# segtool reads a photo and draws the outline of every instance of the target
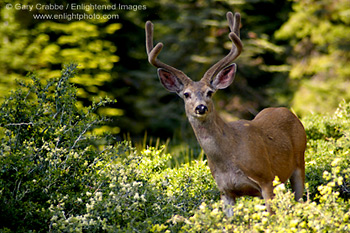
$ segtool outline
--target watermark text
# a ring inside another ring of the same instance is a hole
[[[54,3],[44,4],[40,3],[34,4],[8,3],[6,5],[6,9],[12,9],[24,11],[33,12],[33,18],[37,20],[69,20],[67,21],[76,20],[83,20],[106,19],[119,19],[119,12],[126,11],[140,11],[148,9],[146,5],[136,4],[122,4],[118,3],[112,4],[73,3],[60,4]],[[97,11],[103,11],[101,12],[95,12]],[[109,10],[112,13],[108,13]]]

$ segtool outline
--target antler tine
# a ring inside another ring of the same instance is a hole
[[[230,31],[235,33],[239,38],[240,36],[240,31],[239,29],[240,25],[241,17],[239,13],[236,13],[234,17],[232,12],[227,12],[227,18],[230,29]],[[237,22],[239,23],[236,23]]]
[[[152,22],[148,21],[147,21],[145,26],[146,36],[146,48],[148,56],[148,59],[149,63],[158,68],[163,68],[171,72],[172,72],[185,84],[189,83],[192,80],[186,76],[183,72],[173,67],[162,62],[157,58],[161,51],[163,47],[163,45],[160,41],[154,48],[153,45],[153,26]]]
[[[221,70],[227,66],[235,60],[240,54],[243,48],[243,45],[240,39],[240,34],[239,30],[241,19],[241,17],[239,13],[235,13],[234,17],[232,13],[233,12],[227,12],[227,18],[230,29],[229,37],[232,42],[232,47],[229,53],[222,59],[210,68],[204,75],[202,79],[208,83],[210,83],[211,82],[213,77]]]

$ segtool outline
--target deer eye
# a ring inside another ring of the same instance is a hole
[[[212,97],[213,93],[213,91],[208,91],[207,93],[207,97]]]
[[[185,94],[184,92],[184,96],[186,99],[190,97],[190,93],[186,92]]]

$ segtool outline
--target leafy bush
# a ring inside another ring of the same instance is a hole
[[[317,190],[319,186],[327,183],[331,177],[334,178],[335,174],[339,177],[339,182],[335,182],[335,189],[339,192],[341,197],[348,199],[350,198],[350,180],[349,176],[350,170],[350,143],[349,139],[350,133],[350,103],[342,102],[333,116],[310,115],[304,118],[304,123],[307,135],[308,135],[308,147],[305,158],[306,162],[306,179],[309,184],[310,194],[313,198],[318,193]],[[332,164],[337,164],[335,169]]]
[[[234,215],[229,218],[225,217],[222,203],[218,202],[207,206],[204,202],[191,218],[185,218],[181,216],[174,216],[172,219],[173,223],[177,223],[182,226],[179,232],[348,232],[350,229],[350,213],[349,209],[350,205],[349,201],[345,201],[339,197],[339,193],[334,191],[332,181],[327,184],[319,187],[320,193],[318,201],[308,200],[303,203],[294,202],[294,195],[289,191],[287,191],[284,184],[280,184],[274,189],[275,197],[272,201],[272,207],[276,214],[271,216],[265,210],[262,199],[242,197],[237,204],[233,207]]]
[[[75,195],[74,200],[64,199],[51,205],[50,209],[52,214],[51,222],[53,231],[66,231],[73,232],[87,230],[91,232],[103,230],[132,232],[136,230],[146,232],[153,230],[170,228],[176,230],[166,222],[176,213],[187,216],[195,210],[202,201],[211,201],[216,193],[211,191],[213,187],[210,177],[208,172],[200,173],[201,170],[208,170],[204,162],[195,162],[191,165],[186,165],[178,169],[171,170],[167,169],[163,170],[164,163],[169,159],[169,155],[153,148],[144,150],[140,153],[129,148],[129,155],[122,159],[111,154],[94,165],[93,169],[99,173],[94,176],[91,190]],[[66,206],[71,202],[85,204],[84,208],[80,211],[67,214]],[[191,166],[195,166],[199,169],[189,171]]]
[[[1,222],[0,229],[17,232],[37,231],[68,232],[86,231],[90,232],[103,230],[110,231],[121,230],[125,231],[159,229],[167,227],[162,225],[176,213],[188,216],[201,202],[213,200],[218,196],[208,168],[204,161],[194,162],[172,169],[166,167],[171,157],[164,152],[164,148],[147,148],[137,152],[128,142],[113,144],[110,135],[93,136],[94,128],[106,121],[94,114],[100,107],[112,101],[102,100],[87,108],[77,108],[76,88],[69,83],[69,79],[74,75],[75,65],[70,65],[63,69],[61,78],[51,80],[44,85],[33,74],[31,83],[20,83],[21,88],[11,94],[1,106],[0,115],[1,132],[0,183],[0,214]]]
[[[102,100],[90,107],[81,110],[76,107],[76,89],[67,81],[73,76],[76,65],[71,64],[64,69],[60,78],[50,80],[44,85],[32,73],[31,77],[32,83],[20,83],[21,88],[12,93],[2,104],[0,112],[1,138],[0,177],[1,197],[0,208],[0,217],[4,226],[19,232],[31,229],[47,229],[50,215],[49,207],[51,202],[61,200],[65,195],[69,200],[76,193],[86,189],[90,184],[89,174],[95,172],[90,169],[91,164],[106,153],[98,150],[99,138],[85,134],[105,120],[94,114],[98,107],[110,101]],[[77,211],[81,206],[70,203],[70,208]]]
[[[333,116],[311,115],[303,120],[308,137],[308,147],[306,155],[307,190],[304,203],[296,203],[290,190],[276,180],[275,198],[271,204],[277,215],[271,216],[267,213],[262,199],[247,197],[239,198],[234,208],[234,216],[229,219],[225,216],[216,186],[205,160],[194,161],[171,168],[167,166],[172,158],[163,145],[158,148],[150,147],[137,150],[128,142],[115,142],[113,138],[107,134],[97,135],[95,128],[107,121],[94,113],[111,100],[101,100],[86,108],[77,108],[76,88],[68,82],[74,74],[75,65],[69,65],[63,69],[61,77],[43,84],[33,74],[31,83],[20,83],[21,87],[7,97],[0,110],[0,220],[0,231],[11,232],[187,232],[344,232],[349,231],[350,204],[349,199],[349,128],[350,104],[344,102]]]

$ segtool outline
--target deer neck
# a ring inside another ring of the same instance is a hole
[[[205,119],[200,119],[195,117],[189,116],[189,121],[193,129],[197,139],[200,145],[208,157],[212,160],[220,160],[220,155],[226,154],[228,149],[232,146],[233,142],[229,135],[233,134],[227,131],[231,129],[226,122],[219,116],[215,110],[209,114]]]

